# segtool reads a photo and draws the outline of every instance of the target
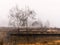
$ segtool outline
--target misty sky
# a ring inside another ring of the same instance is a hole
[[[50,26],[56,27],[60,27],[60,0],[0,0],[0,26],[7,26],[8,25],[8,21],[9,9],[10,9],[16,6],[17,4],[19,8],[23,8],[28,7],[32,9],[33,11],[34,9],[37,14],[37,16],[41,21],[42,19],[44,23],[46,20],[49,20],[50,24]]]

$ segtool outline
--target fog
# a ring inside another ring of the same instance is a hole
[[[19,8],[23,9],[28,7],[33,10],[35,10],[37,16],[36,17],[44,22],[46,22],[48,19],[50,23],[51,28],[52,27],[60,27],[60,20],[59,22],[60,16],[60,0],[0,0],[0,26],[7,26],[8,24],[8,20],[9,10],[17,5]]]

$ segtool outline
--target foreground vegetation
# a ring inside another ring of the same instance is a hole
[[[9,35],[10,33],[15,34],[13,32],[15,31],[13,31],[9,33],[9,31],[3,31],[1,29],[0,34],[0,45],[60,45],[60,34],[55,33],[55,35],[51,35],[53,34],[52,32],[50,36],[48,33],[46,35],[42,35],[42,33],[38,35],[39,34],[35,35],[24,35],[26,34],[22,35],[18,34],[20,35]],[[59,30],[58,32],[60,32]],[[6,33],[8,32],[8,34]],[[37,32],[36,31],[36,33],[37,33]]]
[[[34,36],[28,36],[24,35],[26,36],[19,36],[15,37],[17,36],[13,36],[9,38],[7,39],[9,40],[5,40],[4,45],[60,45],[60,36],[36,36],[38,35]]]

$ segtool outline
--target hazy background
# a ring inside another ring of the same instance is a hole
[[[44,23],[46,20],[49,20],[50,24],[50,26],[55,27],[60,27],[60,0],[0,0],[0,26],[7,26],[8,25],[8,21],[9,9],[10,9],[16,6],[16,5],[20,8],[24,8],[29,7],[34,10],[35,10],[37,14],[37,19],[38,17],[41,21],[42,19]]]

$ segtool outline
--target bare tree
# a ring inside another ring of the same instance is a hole
[[[48,20],[43,24],[43,33],[49,33],[47,31],[49,28],[50,24]]]
[[[50,23],[49,22],[48,20],[47,20],[44,25],[44,27],[49,28]]]
[[[41,33],[42,33],[46,32],[49,28],[50,24],[48,20],[44,23],[41,21],[34,21],[32,24],[32,26],[37,27],[39,27],[41,31]]]
[[[20,26],[21,27],[28,27],[28,19],[29,17],[33,19],[36,19],[34,18],[35,16],[35,12],[34,11],[29,9],[29,7],[26,11],[26,9],[24,10],[20,9],[17,7],[14,8],[10,10],[9,20],[9,24],[14,27],[17,27],[19,31]]]
[[[42,28],[43,26],[43,25],[42,21],[35,21],[31,24],[33,25],[31,26],[38,27]]]
[[[27,30],[28,24],[28,18],[34,19],[36,18],[34,18],[36,13],[35,12],[34,10],[30,10],[29,8],[24,10],[18,8],[18,7],[14,7],[16,8],[12,8],[10,11],[9,16],[9,25],[14,27],[17,28],[17,29],[19,33],[20,27],[26,27],[26,31],[28,34],[28,28]],[[29,41],[29,36],[25,37],[27,38],[27,41]],[[13,34],[13,31],[12,32]],[[9,33],[9,32],[8,31],[8,33]],[[15,40],[15,42],[16,42],[16,41]]]

